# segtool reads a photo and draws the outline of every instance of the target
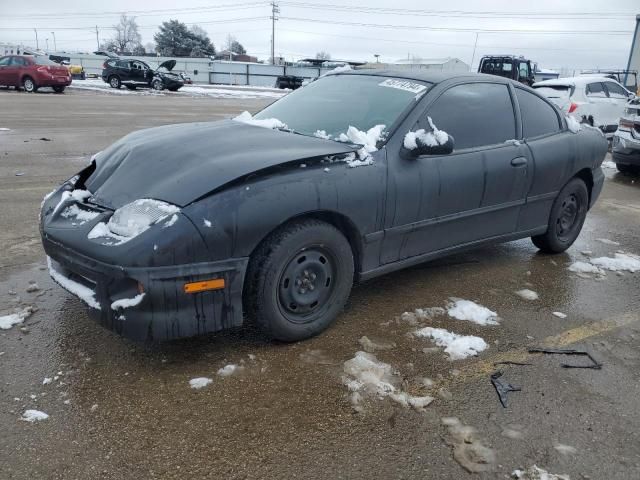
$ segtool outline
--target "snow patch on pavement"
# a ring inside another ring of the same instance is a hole
[[[448,315],[459,320],[466,320],[481,325],[494,325],[498,324],[498,316],[496,312],[492,311],[487,308],[472,301],[460,299],[456,299],[452,304],[450,304],[447,310]]]
[[[443,329],[430,327],[425,327],[412,333],[414,336],[431,339],[438,347],[444,347],[444,352],[449,355],[450,360],[458,360],[477,355],[481,352],[488,348],[487,344],[482,338],[474,336],[468,336],[456,334]]]
[[[22,415],[21,420],[26,421],[32,423],[41,421],[49,419],[49,415],[44,412],[38,410],[28,409]]]
[[[605,275],[606,273],[605,271],[590,263],[581,261],[578,261],[571,264],[568,268],[568,270],[575,273],[579,273],[588,274],[592,273],[600,275]]]
[[[563,313],[558,311],[555,311],[551,314],[559,318],[563,319],[567,317],[567,315]]]
[[[596,240],[604,244],[615,246],[619,246],[620,244],[620,243],[609,239],[603,238],[597,238]]]
[[[570,480],[570,477],[566,475],[558,475],[550,473],[547,471],[534,465],[525,470],[514,470],[512,473],[512,477],[516,479],[523,480]]]
[[[35,311],[33,307],[26,307],[15,313],[2,316],[0,316],[0,329],[6,330],[11,328],[15,325],[23,322]]]
[[[217,371],[218,376],[227,377],[233,375],[238,372],[244,369],[244,368],[245,367],[234,364],[229,364],[221,368]]]
[[[5,127],[0,127],[0,131],[10,131],[10,129]]]
[[[627,271],[633,273],[640,271],[640,257],[635,255],[620,253],[615,253],[614,257],[602,257],[590,259],[590,263],[597,267],[601,267],[607,270],[616,272],[619,271]]]
[[[494,450],[484,446],[478,437],[476,429],[468,425],[464,425],[457,417],[443,417],[440,422],[447,428],[448,435],[445,438],[445,442],[453,448],[453,457],[461,466],[471,473],[483,472],[491,470],[496,460],[496,456]]]
[[[538,299],[540,297],[539,296],[536,292],[529,289],[522,289],[517,291],[514,293],[525,300],[533,301]]]
[[[191,388],[196,389],[200,389],[205,387],[212,383],[214,381],[210,378],[204,377],[198,377],[190,380],[189,379],[189,384]]]

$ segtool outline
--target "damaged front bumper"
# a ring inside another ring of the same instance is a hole
[[[622,130],[618,130],[613,138],[612,145],[612,157],[614,162],[622,164],[640,166],[640,138],[636,138],[637,133],[633,133]]]
[[[52,278],[64,288],[84,300],[90,308],[91,314],[105,327],[125,337],[139,341],[164,341],[184,337],[190,337],[242,325],[242,290],[248,258],[229,259],[222,261],[155,267],[123,267],[109,264],[86,257],[45,236],[43,244],[48,257]],[[185,292],[185,283],[206,281],[214,279],[224,280],[224,288],[190,293]]]

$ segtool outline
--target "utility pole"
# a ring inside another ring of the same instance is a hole
[[[272,10],[271,21],[272,19],[272,26],[271,49],[271,53],[272,65],[275,65],[275,23],[278,19],[277,14],[280,13],[279,6],[275,0],[271,2]]]
[[[34,28],[35,35],[36,39],[36,49],[39,50],[39,46],[38,37],[37,29]]]
[[[473,71],[473,63],[475,59],[476,49],[478,41],[479,34],[480,33],[476,32],[475,44],[474,45],[473,53],[470,66],[471,71]]]
[[[51,32],[51,33],[53,37],[54,43],[54,51],[58,52],[57,51],[57,47],[55,35],[55,32]]]
[[[96,38],[97,46],[97,50],[100,50],[99,37],[98,27],[97,24],[95,28]]]

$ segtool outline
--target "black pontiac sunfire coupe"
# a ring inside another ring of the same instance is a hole
[[[361,70],[328,75],[280,99],[252,117],[246,113],[233,120],[165,126],[131,133],[93,157],[91,164],[44,199],[41,215],[42,239],[54,281],[84,300],[105,327],[133,339],[158,341],[207,333],[241,325],[246,314],[275,339],[290,341],[311,337],[328,327],[344,307],[353,283],[481,244],[531,237],[536,246],[547,253],[562,252],[572,245],[603,186],[604,177],[600,167],[607,150],[607,141],[597,129],[582,127],[528,87],[503,78],[478,74],[446,74]]]

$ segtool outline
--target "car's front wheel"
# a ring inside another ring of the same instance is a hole
[[[121,81],[119,77],[115,75],[111,75],[113,76],[109,77],[109,84],[112,88],[116,89],[120,89],[122,84]]]
[[[279,229],[263,242],[253,254],[248,267],[244,301],[246,311],[254,317],[260,327],[273,338],[283,341],[295,341],[312,337],[328,327],[344,307],[352,287],[354,272],[353,254],[349,243],[343,234],[333,225],[314,219],[309,219],[291,223]]]
[[[29,93],[31,93],[36,92],[38,88],[35,82],[32,78],[27,76],[23,80],[22,85],[25,91]]]
[[[160,91],[164,89],[164,85],[161,79],[157,79],[153,80],[151,85],[154,90]]]
[[[545,253],[561,253],[568,249],[574,242],[578,236],[584,223],[588,209],[589,195],[585,182],[578,178],[573,178],[560,191],[552,206],[547,230],[544,234],[532,237],[533,244]]]

